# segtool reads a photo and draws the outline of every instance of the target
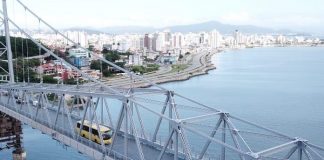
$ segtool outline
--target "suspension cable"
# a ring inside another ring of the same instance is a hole
[[[17,45],[17,34],[14,38],[14,46],[15,60],[16,75],[16,83],[20,82],[19,81],[18,76],[18,60]]]
[[[62,59],[62,57],[60,60],[59,58],[60,62],[61,67],[60,65],[61,75],[61,84],[64,85],[64,81],[63,77],[64,79],[65,70],[63,68],[63,63]],[[59,33],[55,32],[55,38],[54,45],[56,48],[58,39],[58,34]],[[58,57],[60,57],[58,53],[56,53],[55,52],[57,51],[54,51],[54,55],[55,54],[57,54]],[[73,72],[73,69],[72,70]]]
[[[22,77],[24,84],[25,82],[25,67],[24,56],[25,58],[24,53],[24,40],[23,39],[25,38],[21,37],[21,47],[22,61],[22,71],[23,77]]]
[[[100,64],[100,69],[101,77],[100,78],[102,82],[103,80],[103,65],[101,60],[99,60]],[[104,56],[103,53],[102,54],[101,52],[102,56]]]
[[[43,59],[41,57],[41,49],[42,48],[38,47],[39,53],[39,62],[40,68],[39,66],[40,70],[38,71],[39,73],[39,75],[38,75],[40,79],[40,82],[42,85],[43,81],[43,74],[45,74],[40,72],[42,71],[43,73],[43,64],[42,66],[43,62]],[[41,21],[38,19],[38,29],[39,37],[41,35],[41,31],[40,26]],[[40,40],[39,41],[40,43]]]
[[[20,82],[19,81],[18,74],[18,60],[17,45],[17,35],[15,35],[14,38],[14,46],[15,62],[15,67],[16,71],[15,69],[16,77],[16,83]],[[12,1],[13,9],[13,17],[16,21],[15,8],[15,1]]]
[[[26,43],[26,60],[27,76],[27,82],[30,83],[30,71],[29,56],[29,51],[28,38],[25,39]],[[28,30],[28,20],[27,9],[25,9],[25,18],[24,16],[25,20],[25,25],[27,32]]]

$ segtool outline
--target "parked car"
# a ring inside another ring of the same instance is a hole
[[[0,90],[0,95],[3,96],[8,96],[8,91],[4,90]]]
[[[25,104],[28,103],[24,100],[20,98],[19,97],[16,101],[16,103],[21,104]]]

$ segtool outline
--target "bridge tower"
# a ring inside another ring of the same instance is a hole
[[[6,0],[2,0],[3,12],[3,22],[4,26],[6,43],[6,47],[8,62],[9,79],[9,83],[15,83],[14,80],[14,75],[13,62],[10,37],[9,27],[9,23],[7,9],[7,4]],[[13,118],[11,118],[12,124],[12,132],[15,136],[15,140],[14,146],[15,150],[12,152],[13,158],[13,160],[25,160],[26,158],[26,153],[23,148],[21,144],[21,137],[20,135],[22,130],[20,121],[17,120]]]
[[[8,62],[9,78],[9,83],[14,83],[14,74],[13,63],[12,54],[10,38],[9,28],[9,24],[7,10],[6,0],[2,0],[3,10],[3,19],[5,34],[6,42],[6,46]]]

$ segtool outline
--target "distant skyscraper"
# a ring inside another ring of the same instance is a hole
[[[166,36],[165,32],[160,32],[158,35],[156,42],[156,49],[157,51],[161,51],[165,50],[166,44],[167,42],[165,38],[166,38],[165,34]]]
[[[143,37],[141,37],[140,40],[140,49],[143,50],[144,50],[144,48],[145,42]]]
[[[176,33],[172,35],[172,47],[175,48],[181,48],[183,45],[184,41],[184,37],[182,33]]]
[[[233,36],[234,38],[234,46],[237,47],[242,43],[242,34],[237,30],[236,29]]]
[[[154,35],[153,33],[152,42],[152,49],[153,51],[157,51],[157,41],[158,35],[156,32]]]
[[[202,44],[203,44],[205,40],[204,35],[205,34],[200,34],[199,43]]]
[[[151,46],[150,42],[151,42],[149,35],[150,34],[145,34],[144,39],[144,47],[148,50],[152,49],[151,48],[150,46]]]
[[[209,44],[211,48],[215,49],[220,47],[221,45],[222,37],[220,33],[216,30],[214,30],[210,32],[209,39]]]

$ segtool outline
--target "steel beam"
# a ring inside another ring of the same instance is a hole
[[[128,113],[128,118],[130,122],[131,128],[133,130],[134,136],[138,151],[140,159],[142,160],[146,159],[144,157],[144,155],[141,145],[140,141],[138,137],[137,129],[136,129],[133,117],[134,116],[130,113]]]
[[[317,152],[313,149],[311,147],[307,146],[305,149],[310,151],[316,155],[316,158],[317,156],[320,160],[324,160],[324,157]]]
[[[159,118],[159,119],[153,135],[152,140],[154,142],[156,141],[156,137],[162,121],[162,116]],[[162,109],[161,114],[161,115],[164,115],[168,104],[170,99],[170,95],[168,94]]]
[[[172,130],[169,135],[167,140],[163,146],[163,148],[160,153],[157,159],[157,160],[161,160],[163,156],[164,155],[167,148],[171,141],[172,137],[174,133],[174,130]]]
[[[288,152],[284,158],[287,159],[288,159],[294,154],[298,147],[296,147],[298,146],[294,147]]]
[[[303,151],[308,160],[313,160],[313,158],[309,152],[304,148]]]
[[[3,20],[5,31],[6,42],[7,54],[8,61],[9,77],[10,77],[9,80],[10,83],[15,83],[14,80],[14,74],[13,63],[12,54],[10,38],[9,25],[9,20],[7,12],[7,5],[6,0],[2,0],[3,10]]]
[[[277,153],[295,146],[299,144],[297,143],[301,141],[298,138],[297,140],[291,141],[277,146],[267,149],[266,149],[262,151],[257,152],[256,154],[260,156],[267,156]]]
[[[221,116],[215,126],[215,127],[211,133],[209,137],[213,138],[215,135],[218,129],[221,124],[223,118],[221,117],[223,116]],[[202,159],[204,156],[211,142],[211,140],[207,140],[207,141],[204,146],[201,152],[200,153],[199,158],[197,159]]]
[[[223,126],[222,137],[222,141],[225,145],[226,143],[226,123],[225,116],[223,116]],[[221,160],[225,160],[226,156],[226,150],[225,146],[222,146],[221,149]],[[239,148],[238,150],[240,150]]]
[[[235,145],[237,149],[242,150],[240,146],[239,142],[237,138],[237,134],[238,134],[237,130],[232,126],[230,126],[232,125],[228,123],[228,119],[227,117],[224,119],[226,122],[227,127],[230,129],[230,134]],[[238,154],[241,160],[245,160],[245,159],[242,155]]]

